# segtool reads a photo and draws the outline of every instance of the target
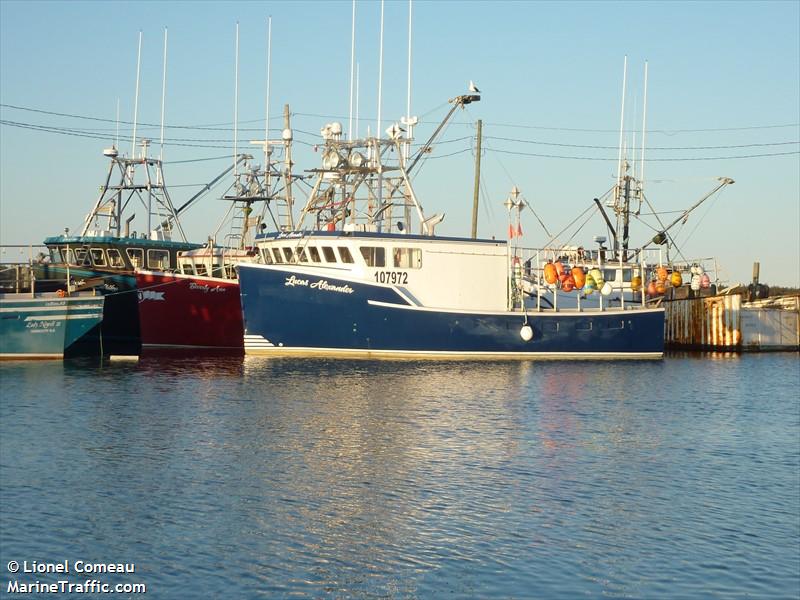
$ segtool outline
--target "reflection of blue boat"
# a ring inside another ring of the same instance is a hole
[[[101,323],[103,315],[104,296],[96,296],[89,292],[81,292],[67,297],[56,293],[45,292],[36,294],[24,293],[10,293],[0,294],[0,359],[27,358],[61,358],[70,347]]]
[[[522,289],[521,267],[506,241],[443,237],[433,232],[442,215],[426,218],[411,186],[409,173],[418,160],[407,160],[410,139],[402,137],[400,128],[390,127],[391,140],[340,141],[341,127],[334,123],[324,128],[323,168],[300,218],[300,229],[257,236],[260,264],[239,263],[238,267],[245,331],[245,354],[281,354],[312,353],[374,356],[616,359],[660,359],[663,354],[664,309],[648,307],[642,300],[612,307],[557,309],[525,300]],[[453,110],[478,98],[470,95],[455,98]],[[399,164],[390,166],[381,162],[391,155],[399,157]]]

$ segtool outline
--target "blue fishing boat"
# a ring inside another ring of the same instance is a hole
[[[431,142],[426,143],[415,157],[409,157],[410,139],[397,124],[388,129],[388,139],[341,140],[341,125],[334,123],[323,128],[322,168],[313,171],[319,176],[295,230],[259,234],[256,241],[260,262],[238,264],[244,323],[245,354],[313,354],[382,357],[596,359],[660,359],[664,352],[664,309],[647,305],[641,293],[615,304],[601,301],[595,306],[560,307],[546,301],[547,287],[526,293],[525,281],[544,279],[545,262],[528,261],[527,272],[523,272],[520,249],[508,241],[436,236],[435,227],[444,217],[440,214],[427,217],[411,184],[410,173]],[[456,97],[446,120],[459,108],[480,98],[472,94]]]

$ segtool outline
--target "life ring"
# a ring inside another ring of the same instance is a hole
[[[66,296],[66,294],[65,290],[61,289],[58,289],[56,292],[56,296],[60,298],[62,298]]]

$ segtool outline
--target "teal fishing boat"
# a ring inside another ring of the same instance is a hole
[[[44,292],[40,293],[0,293],[0,359],[61,359],[69,348],[101,323],[103,315],[104,297],[90,292],[79,292],[68,296],[63,292]]]

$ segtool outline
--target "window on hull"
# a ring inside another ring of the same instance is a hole
[[[418,248],[395,248],[393,252],[393,259],[394,267],[408,269],[420,269],[422,260],[422,251]]]
[[[120,252],[118,249],[110,248],[106,250],[108,257],[109,261],[109,265],[113,268],[124,268],[124,261]]]
[[[336,263],[337,261],[335,254],[332,247],[324,246],[321,247],[325,261],[329,263]]]
[[[147,250],[147,257],[148,267],[154,269],[168,269],[170,266],[170,261],[169,252],[165,250]]]
[[[368,267],[382,267],[386,266],[385,255],[385,248],[381,247],[359,247],[360,251]]]
[[[127,248],[126,252],[131,263],[134,268],[139,268],[144,267],[144,253],[142,249],[136,248]]]
[[[353,264],[354,260],[348,248],[341,246],[343,247],[338,247],[339,255],[341,259],[341,262],[348,264]]]

